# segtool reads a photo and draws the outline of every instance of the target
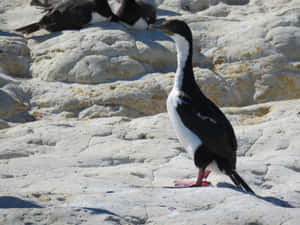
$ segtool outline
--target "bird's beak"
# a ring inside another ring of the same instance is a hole
[[[160,30],[161,26],[162,26],[164,21],[166,20],[164,19],[158,19],[154,22],[156,23],[150,24],[149,28],[152,29],[156,30]]]
[[[150,29],[157,30],[162,30],[161,26],[159,25],[154,24],[150,24],[149,27]]]
[[[172,35],[173,33],[167,29],[167,27],[165,25],[166,20],[164,19],[160,19],[158,20],[153,24],[151,24],[149,28],[153,30],[159,30],[169,35]]]

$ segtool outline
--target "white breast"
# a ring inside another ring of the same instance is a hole
[[[100,15],[99,13],[93,12],[92,14],[92,18],[90,22],[90,24],[93,24],[101,22],[107,21],[111,18],[109,17],[105,17]]]
[[[173,89],[169,95],[167,101],[167,109],[169,117],[172,123],[175,130],[177,136],[180,142],[184,147],[191,157],[194,158],[195,151],[196,151],[198,147],[202,144],[202,142],[198,136],[197,136],[186,127],[184,125],[179,115],[176,110],[177,103],[178,104],[179,104],[179,100],[178,95],[179,97],[179,91],[175,88],[173,88]]]

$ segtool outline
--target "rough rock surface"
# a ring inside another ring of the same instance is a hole
[[[165,17],[174,15],[178,18],[184,19],[192,28],[194,36],[194,65],[198,75],[198,80],[202,85],[219,86],[218,90],[213,92],[204,87],[206,94],[221,106],[240,106],[277,100],[291,99],[300,97],[299,87],[300,51],[300,36],[299,4],[296,0],[292,1],[283,0],[271,1],[254,0],[250,1],[185,1],[172,0],[160,2],[156,1],[159,15]],[[44,31],[38,32],[25,39],[14,37],[11,45],[6,52],[6,67],[0,64],[3,72],[12,71],[9,75],[28,76],[48,81],[60,81],[76,83],[95,84],[114,81],[138,79],[152,72],[170,72],[175,70],[176,62],[176,50],[173,42],[160,32],[148,31],[141,32],[128,30],[120,25],[109,23],[102,23],[77,31],[66,31],[50,34]],[[11,30],[37,20],[40,11],[24,2],[22,7],[9,8],[0,15],[3,22],[2,29]],[[182,5],[186,2],[193,5],[193,14]],[[204,3],[205,7],[195,7]],[[15,0],[18,7],[21,3]],[[3,33],[0,37],[7,38]],[[14,17],[18,12],[19,18]],[[11,48],[17,49],[12,53]]]
[[[29,5],[29,0],[5,0],[0,3],[0,224],[107,224],[190,225],[197,224],[226,225],[230,224],[261,225],[298,225],[300,220],[300,162],[299,145],[300,125],[300,5],[298,0],[148,0],[157,6],[159,17],[179,18],[186,21],[192,29],[194,37],[194,70],[198,84],[207,95],[222,108],[232,122],[238,138],[238,171],[255,191],[257,197],[237,190],[226,176],[217,174],[209,175],[212,186],[203,188],[172,188],[175,179],[195,179],[197,170],[176,138],[166,113],[165,101],[172,86],[176,64],[176,50],[174,44],[168,37],[157,31],[140,31],[128,30],[121,25],[107,22],[76,30],[59,32],[50,34],[43,30],[25,37],[13,32],[15,28],[37,21],[43,14],[40,10]]]
[[[300,100],[276,102],[241,108],[225,108],[236,129],[239,145],[238,170],[256,192],[257,197],[239,191],[232,186],[228,178],[223,175],[211,174],[210,179],[214,185],[210,187],[183,189],[172,188],[174,179],[194,179],[196,170],[176,139],[166,113],[133,119],[126,117],[117,117],[82,120],[73,119],[63,120],[55,119],[30,122],[0,131],[1,145],[0,159],[1,187],[0,208],[24,208],[20,210],[12,210],[0,211],[1,220],[9,224],[27,223],[38,224],[169,224],[198,224],[201,220],[208,224],[297,224],[300,212],[299,177],[300,156],[298,152],[300,128],[298,124],[300,107]]]

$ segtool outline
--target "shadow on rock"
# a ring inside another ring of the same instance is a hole
[[[249,3],[249,0],[222,0],[223,3],[230,5],[245,5]]]
[[[63,32],[61,31],[56,31],[58,32],[54,32],[41,35],[28,37],[33,40],[34,40],[39,43],[41,43],[50,39],[55,38],[61,35],[62,35]]]
[[[253,196],[259,199],[263,200],[276,206],[287,208],[295,208],[295,207],[288,203],[288,202],[275,197],[270,196],[262,197],[264,196],[254,195]],[[227,188],[229,188],[236,191],[244,193],[251,195],[253,194],[251,194],[246,192],[230,184],[226,183],[220,183],[216,186],[218,187]]]
[[[34,203],[29,201],[23,200],[19,198],[11,196],[1,196],[0,199],[0,209],[18,208],[43,208],[43,207],[38,205]]]
[[[270,196],[265,197],[259,196],[255,196],[262,200],[266,201],[274,205],[286,208],[296,208],[290,204],[286,201]]]
[[[182,14],[173,11],[162,9],[157,9],[157,14],[160,16],[179,16]]]
[[[0,36],[16,37],[24,37],[18,34],[14,33],[13,33],[9,31],[0,30]]]
[[[106,214],[114,216],[120,217],[120,216],[110,211],[105,209],[101,209],[95,208],[84,207],[83,209],[90,211],[91,211],[92,214],[100,215],[102,214]]]

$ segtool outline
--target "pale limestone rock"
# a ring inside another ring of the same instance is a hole
[[[29,0],[11,0],[9,1],[1,1],[0,4],[0,14],[5,12],[9,10],[11,10],[17,7],[23,6],[28,4]]]
[[[32,75],[43,80],[54,81],[63,81],[83,83],[96,83],[118,79],[130,79],[146,72],[143,65],[132,58],[137,54],[137,50],[132,39],[131,35],[123,31],[121,25],[115,25],[109,29],[102,29],[98,27],[87,28],[80,31],[65,31],[58,35],[51,34],[51,38],[45,40],[38,37],[30,41],[32,52],[33,63],[31,67]]]
[[[1,97],[0,106],[0,129],[10,126],[7,121],[13,121],[17,122],[32,121],[34,118],[28,115],[27,111],[30,107],[29,100],[30,94],[26,88],[21,87],[21,83],[20,81],[9,76],[5,74],[0,73],[0,99]]]
[[[0,87],[2,87],[10,83],[19,83],[17,80],[5,74],[0,72]]]
[[[21,101],[13,94],[8,90],[6,89],[7,87],[5,88],[0,88],[0,118],[3,119],[9,119],[13,117],[15,115],[19,113],[23,112],[29,108],[27,104]],[[12,85],[14,86],[10,86],[10,87],[18,89],[18,86],[16,85]]]
[[[30,59],[29,53],[29,49],[25,40],[25,39],[19,36],[11,34],[12,33],[2,32],[0,29],[0,72],[1,72],[12,75],[18,77],[23,77],[28,74],[29,65]]]
[[[18,224],[20,220],[33,223],[41,222],[51,224],[58,218],[65,223],[77,224],[83,220],[88,224],[98,223],[105,224],[113,224],[117,221],[126,224],[199,224],[199,221],[204,221],[208,224],[249,224],[253,223],[264,224],[287,224],[296,225],[299,218],[299,208],[288,208],[289,205],[300,207],[298,188],[300,158],[298,152],[300,130],[296,123],[299,119],[300,101],[295,100],[256,105],[242,108],[228,108],[224,109],[232,120],[238,138],[239,154],[237,168],[239,172],[260,197],[249,195],[239,191],[231,185],[231,181],[224,175],[211,174],[208,179],[213,182],[213,186],[205,188],[175,189],[166,187],[173,185],[172,181],[176,179],[193,179],[196,175],[196,169],[175,137],[174,131],[166,113],[142,118],[133,119],[118,117],[84,120],[69,119],[65,120],[44,120],[23,124],[0,131],[1,148],[0,153],[0,175],[2,192],[8,197],[0,197],[0,207],[24,208],[17,211],[11,209],[1,210],[0,219],[8,224]],[[23,212],[23,217],[19,217],[19,211]]]
[[[9,127],[9,123],[7,121],[0,119],[0,129],[4,129]]]
[[[13,30],[22,26],[24,26],[37,21],[41,18],[43,12],[39,9],[34,7],[30,7],[29,4],[30,0],[11,0],[9,1],[1,1],[0,4],[0,21],[2,22],[0,25],[0,29],[2,30],[8,31]]]
[[[30,81],[22,83],[22,89],[30,89],[30,95],[33,96],[30,101],[31,106],[30,114],[37,118],[63,112],[73,112],[81,118],[98,117],[104,117],[114,115],[136,117],[146,115],[151,115],[165,111],[165,102],[167,95],[171,88],[173,79],[173,74],[149,74],[138,80],[128,82],[124,81],[118,81],[111,83],[94,85],[72,84],[66,84],[58,82]],[[99,110],[96,113],[95,109]]]
[[[94,105],[90,107],[81,111],[78,116],[79,119],[89,119],[103,117],[122,116],[134,117],[138,116],[138,115],[135,110],[132,110],[123,106],[119,105]]]
[[[28,97],[29,97],[23,88],[21,88],[20,84],[21,82],[5,74],[1,73],[0,74],[0,119],[11,120],[22,120],[22,121],[26,120],[27,115],[22,115],[20,114],[24,112],[29,108],[28,101]],[[8,125],[6,121],[2,121],[0,127],[5,127]]]
[[[291,99],[299,97],[299,55],[298,48],[299,12],[296,1],[289,1],[279,0],[275,2],[255,0],[257,1],[210,1],[208,9],[191,14],[186,11],[176,18],[185,20],[193,30],[194,40],[194,67],[203,67],[200,69],[196,68],[198,81],[204,88],[209,97],[222,106],[237,106],[277,100]],[[39,36],[34,34],[28,41],[32,56],[31,72],[34,77],[49,81],[63,81],[81,83],[96,83],[137,79],[150,72],[165,72],[176,71],[176,51],[174,43],[159,31],[147,31],[141,32],[129,31],[119,25],[111,23],[102,23],[77,31],[67,31]],[[165,13],[174,9],[171,5],[181,4],[180,1],[156,1],[156,5],[165,9]],[[7,20],[14,12],[12,8],[5,13]]]
[[[137,117],[145,115],[151,115],[162,112],[165,112],[166,108],[165,104],[167,96],[172,87],[174,77],[174,73],[166,74],[149,74],[140,79],[132,81],[117,81],[112,83],[93,85],[71,84],[64,84],[56,82],[31,81],[26,84],[22,84],[23,88],[31,90],[31,96],[33,96],[30,101],[31,107],[30,114],[37,118],[45,116],[51,116],[51,113],[55,113],[70,112],[74,113],[72,117],[87,118],[114,116],[122,116]],[[210,70],[195,67],[194,70],[198,84],[206,95],[219,106],[226,106],[250,104],[253,102],[253,94],[255,91],[254,86],[248,86],[249,82],[253,82],[247,75],[238,79],[226,79],[219,74]],[[279,98],[282,98],[283,92],[275,93],[276,82],[273,90],[265,89],[269,94],[272,90]],[[295,87],[293,97],[297,98],[297,92],[299,88]],[[286,85],[278,83],[277,89]],[[65,114],[68,118],[70,114]],[[258,95],[259,91],[254,94]],[[288,77],[283,78],[288,80]]]

